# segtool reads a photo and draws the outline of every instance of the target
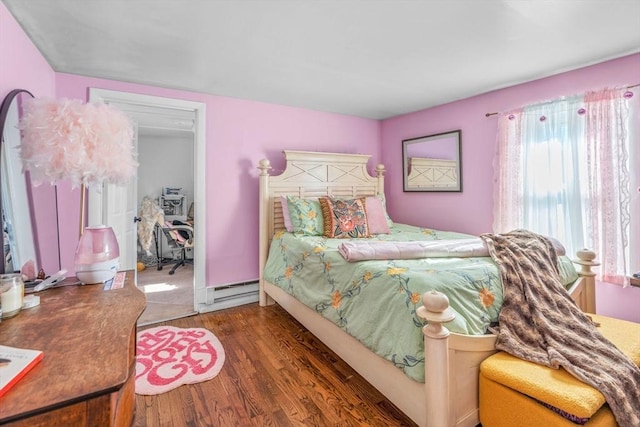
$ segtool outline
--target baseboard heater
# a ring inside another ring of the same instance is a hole
[[[199,313],[208,312],[256,302],[259,300],[259,281],[255,281],[238,283],[206,288],[206,304],[200,304]]]

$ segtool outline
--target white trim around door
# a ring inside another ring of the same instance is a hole
[[[188,111],[192,111],[195,115],[194,130],[194,191],[196,203],[194,204],[197,232],[194,236],[194,310],[200,312],[200,307],[206,306],[206,238],[206,208],[207,204],[205,187],[206,143],[205,135],[206,123],[206,105],[200,102],[190,101],[102,89],[90,88],[89,95],[89,101],[111,103],[133,107],[138,106]],[[89,190],[88,210],[89,224],[103,224],[105,216],[103,198],[105,194],[95,190]]]

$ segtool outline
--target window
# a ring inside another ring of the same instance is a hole
[[[570,256],[583,247],[593,248],[602,264],[599,270],[600,279],[616,283],[628,284],[629,272],[639,268],[637,257],[639,241],[638,237],[637,202],[632,203],[631,191],[639,180],[630,173],[631,136],[638,126],[635,114],[629,114],[634,94],[627,90],[603,90],[526,107],[513,112],[500,115],[496,169],[496,203],[494,213],[494,232],[504,232],[519,228],[525,228],[544,235],[554,236],[564,243]],[[631,154],[635,160],[639,154],[634,151]],[[631,212],[637,212],[632,219]]]

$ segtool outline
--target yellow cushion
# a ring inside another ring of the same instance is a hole
[[[527,396],[488,379],[480,373],[480,402],[479,413],[481,425],[488,427],[536,427],[547,426],[560,427],[580,427],[578,425],[547,408]],[[615,419],[607,404],[596,412],[583,427],[618,427]]]
[[[581,418],[591,418],[605,402],[605,398],[599,391],[575,378],[562,368],[556,370],[519,359],[504,352],[499,352],[481,362],[480,370],[482,375],[488,379],[558,408]],[[600,323],[599,329],[601,333],[640,366],[640,324],[630,322],[597,315],[591,315],[594,321]]]

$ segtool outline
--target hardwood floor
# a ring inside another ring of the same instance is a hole
[[[180,327],[202,327],[211,330],[220,340],[225,348],[226,360],[222,371],[212,380],[192,385],[185,385],[164,394],[153,396],[136,396],[136,412],[134,426],[214,426],[218,427],[235,426],[345,426],[415,426],[415,424],[278,305],[262,308],[255,303],[230,309],[160,323]]]

